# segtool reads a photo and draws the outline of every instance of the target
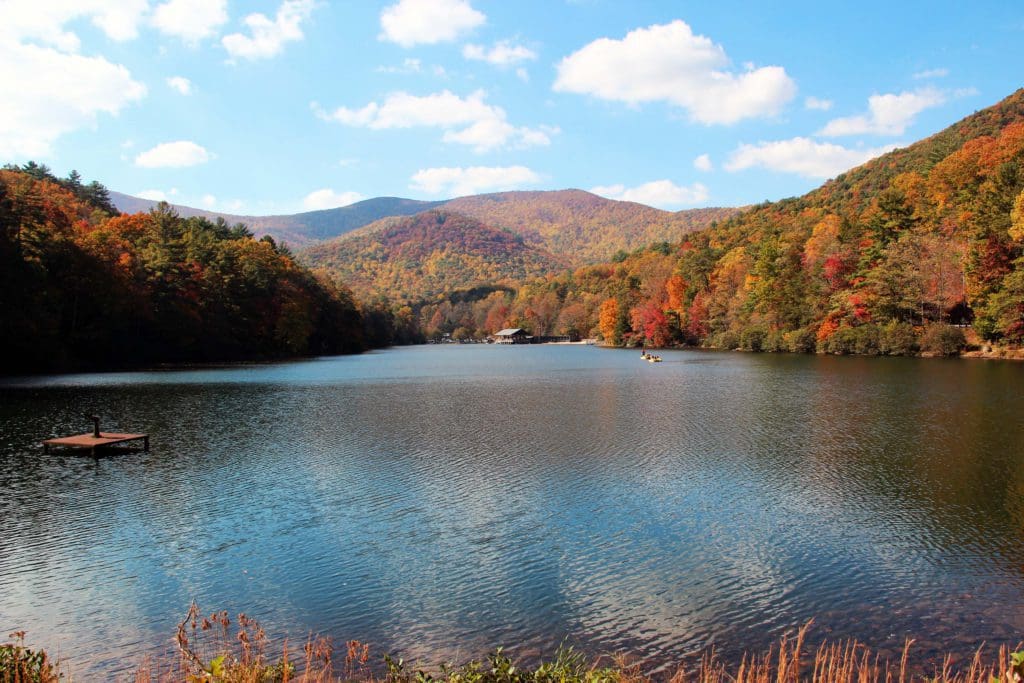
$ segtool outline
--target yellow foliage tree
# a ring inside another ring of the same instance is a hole
[[[599,315],[599,327],[602,335],[606,341],[613,342],[619,313],[619,306],[617,300],[613,298],[608,298],[601,305]]]

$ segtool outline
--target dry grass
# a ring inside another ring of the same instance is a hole
[[[332,682],[385,683],[652,683],[652,678],[623,656],[613,657],[611,666],[602,666],[570,648],[562,648],[554,659],[532,668],[519,668],[500,649],[483,661],[472,661],[457,667],[447,666],[433,673],[407,667],[404,662],[384,656],[384,669],[370,668],[370,646],[356,641],[347,642],[343,659],[336,663],[330,640],[310,637],[299,651],[293,651],[286,641],[270,656],[267,635],[257,622],[241,614],[233,622],[224,611],[203,616],[195,603],[178,627],[176,637],[180,658],[177,663],[143,662],[134,675],[134,683],[328,683]],[[824,643],[810,652],[805,645],[810,623],[764,652],[745,656],[737,663],[722,662],[712,650],[698,661],[678,668],[673,675],[660,678],[671,683],[917,683],[1024,683],[1024,653],[1000,648],[994,658],[985,656],[980,648],[965,666],[955,667],[949,655],[933,671],[923,674],[910,663],[913,641],[907,640],[899,660],[883,659],[857,640]],[[29,651],[21,641],[2,647],[21,654],[21,663],[0,657],[0,683],[68,683],[43,653]]]

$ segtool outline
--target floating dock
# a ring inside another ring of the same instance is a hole
[[[135,441],[143,440],[143,450],[149,452],[149,434],[95,432],[63,437],[43,440],[44,452],[49,454],[50,446],[57,446],[81,449],[89,449],[91,454],[95,455],[98,448]]]

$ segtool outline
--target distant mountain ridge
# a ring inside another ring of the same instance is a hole
[[[412,301],[429,299],[461,289],[514,283],[526,279],[564,270],[568,264],[566,260],[528,243],[520,236],[508,230],[496,229],[473,218],[441,208],[405,217],[389,217],[347,235],[310,247],[301,253],[301,259],[312,267],[326,269],[346,283],[361,299],[387,298],[393,301]]]
[[[554,191],[510,192],[469,196],[432,202],[393,197],[372,198],[344,207],[288,215],[258,216],[236,215],[171,204],[181,216],[200,216],[213,220],[219,217],[231,224],[244,223],[258,236],[267,235],[298,249],[343,236],[382,219],[412,215],[425,211],[444,207],[497,228],[507,229],[522,236],[531,244],[555,253],[569,256],[573,264],[608,259],[618,250],[630,250],[654,242],[679,240],[683,235],[734,215],[740,209],[710,208],[670,212],[635,203],[607,199],[581,190],[570,189]],[[110,191],[111,200],[120,211],[130,213],[150,210],[160,202]]]
[[[523,191],[478,195],[456,198],[445,203],[445,208],[477,219],[491,226],[510,230],[521,235],[529,242],[568,259],[575,266],[609,259],[618,251],[629,251],[658,242],[680,242],[685,235],[737,214],[741,209],[729,208],[704,208],[670,212],[634,202],[612,200],[578,189],[555,191]]]
[[[385,217],[410,215],[443,205],[443,201],[433,202],[394,197],[378,197],[365,200],[343,207],[286,215],[255,216],[231,214],[206,210],[184,205],[170,204],[183,218],[196,216],[211,219],[222,218],[230,224],[245,223],[257,236],[270,235],[276,240],[296,248],[300,248],[341,235]],[[125,213],[148,212],[160,202],[111,191],[111,200],[118,209]]]

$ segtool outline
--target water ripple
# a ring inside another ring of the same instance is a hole
[[[585,348],[434,348],[266,366],[19,379],[0,384],[0,518],[0,629],[28,628],[30,641],[60,650],[81,678],[123,672],[146,653],[161,652],[190,601],[258,616],[280,637],[318,631],[339,639],[358,638],[428,664],[482,655],[499,644],[528,659],[550,653],[567,637],[591,654],[629,652],[650,671],[671,670],[679,659],[713,644],[726,656],[764,645],[813,616],[819,636],[856,637],[897,649],[911,633],[924,654],[1015,640],[1024,629],[1020,597],[1024,584],[1024,444],[1019,365],[666,352],[659,366],[639,362],[635,353]],[[39,453],[40,439],[80,430],[84,410],[104,415],[104,429],[149,430],[153,450],[101,458]]]

